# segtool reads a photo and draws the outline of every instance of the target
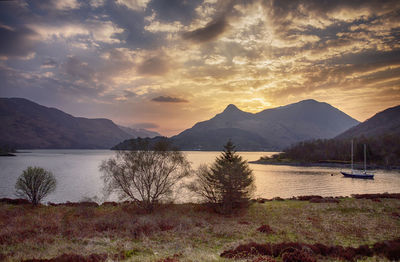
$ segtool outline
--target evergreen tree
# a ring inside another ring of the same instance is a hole
[[[197,171],[197,180],[192,185],[192,189],[198,193],[208,202],[214,203],[219,205],[224,213],[229,213],[236,207],[241,206],[249,201],[251,194],[254,189],[254,179],[252,171],[249,167],[247,161],[243,160],[241,156],[236,153],[234,144],[230,141],[228,141],[221,155],[217,157],[215,162],[209,167],[202,165]]]

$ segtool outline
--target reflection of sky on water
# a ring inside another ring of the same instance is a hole
[[[85,197],[102,196],[103,183],[98,168],[102,160],[109,158],[114,152],[106,150],[30,150],[29,152],[20,154],[16,157],[0,157],[0,197],[14,197],[14,186],[16,179],[28,165],[43,167],[52,171],[56,176],[58,183],[56,192],[48,197],[45,201],[59,202],[72,201],[80,201]],[[400,192],[400,172],[380,170],[376,172],[374,180],[369,180],[345,178],[340,174],[341,168],[288,166],[278,165],[264,165],[250,164],[256,179],[256,197],[272,198],[276,196],[287,197],[312,194],[326,196],[346,196],[357,193],[369,193]],[[196,152],[184,152],[194,169],[203,163],[212,163],[219,152]],[[252,161],[268,153],[262,152],[240,152],[245,159]],[[179,202],[188,199],[183,191],[176,195]]]

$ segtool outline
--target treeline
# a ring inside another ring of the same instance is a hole
[[[125,140],[111,148],[111,150],[142,150],[147,148],[151,148],[157,145],[162,144],[167,144],[165,143],[172,145],[172,141],[169,138],[161,136],[157,136],[153,138],[142,138],[140,137],[132,139]]]
[[[316,140],[301,142],[284,150],[284,152],[273,156],[271,160],[282,162],[283,161],[292,161],[309,163],[326,162],[336,162],[349,163],[351,159],[351,140],[349,139],[340,140],[336,139],[320,139]],[[354,162],[363,162],[364,156],[363,145],[366,144],[367,150],[367,160],[369,164],[381,165],[387,167],[400,165],[400,139],[398,135],[390,135],[392,134],[376,137],[362,137],[354,138]]]
[[[0,145],[0,156],[11,156],[14,154],[11,154],[16,152],[15,148],[8,145]]]

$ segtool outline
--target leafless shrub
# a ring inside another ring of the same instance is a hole
[[[183,154],[179,151],[173,148],[166,142],[160,142],[151,148],[147,145],[143,145],[141,150],[131,151],[118,151],[116,157],[111,158],[103,162],[99,169],[104,173],[103,178],[105,185],[105,191],[109,194],[113,192],[117,193],[121,199],[131,199],[141,207],[150,212],[158,202],[171,195],[174,188],[180,180],[189,175],[190,165]]]
[[[56,180],[54,176],[51,172],[39,167],[28,167],[17,180],[15,187],[17,196],[28,199],[33,205],[38,205],[44,197],[51,193],[55,190],[56,186]]]

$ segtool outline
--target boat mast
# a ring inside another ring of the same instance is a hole
[[[353,173],[353,138],[351,141],[351,173]]]
[[[364,144],[364,173],[366,173],[366,144]]]

